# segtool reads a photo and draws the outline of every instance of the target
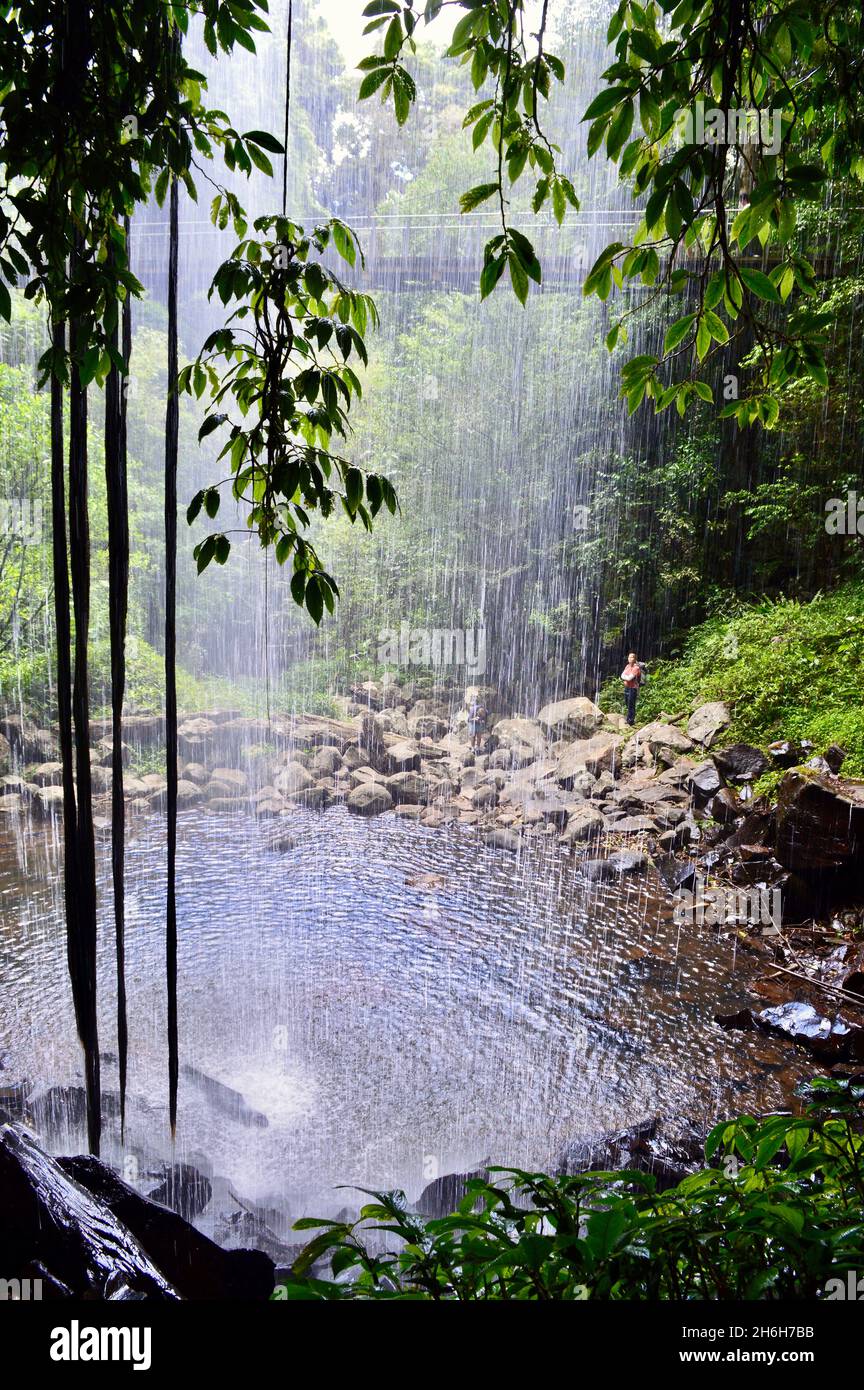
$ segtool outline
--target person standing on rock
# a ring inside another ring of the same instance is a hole
[[[479,751],[484,737],[488,715],[487,710],[475,694],[471,700],[468,713],[468,729],[471,745],[474,751]]]
[[[622,673],[621,678],[624,684],[627,723],[632,727],[635,723],[636,709],[639,689],[643,679],[643,669],[635,652],[629,652],[627,663]]]

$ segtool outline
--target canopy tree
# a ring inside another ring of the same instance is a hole
[[[864,172],[864,16],[858,4],[791,0],[620,0],[609,18],[607,37],[615,58],[603,74],[604,84],[584,113],[589,157],[604,151],[641,206],[642,218],[629,242],[612,241],[604,248],[585,279],[584,292],[604,300],[634,284],[650,287],[608,330],[608,348],[627,342],[629,320],[670,296],[681,296],[686,313],[672,311],[660,353],[638,353],[622,366],[622,391],[631,413],[648,398],[659,412],[674,402],[680,414],[696,399],[714,400],[708,367],[733,342],[749,364],[748,387],[719,412],[741,423],[776,424],[784,385],[806,377],[827,389],[824,348],[831,312],[818,301],[819,260],[827,249],[808,236],[801,209],[826,202],[834,186],[851,182],[859,199]],[[501,230],[487,244],[479,288],[485,298],[507,272],[522,303],[543,272],[532,243],[508,221],[510,188],[525,174],[533,180],[535,212],[550,202],[559,224],[578,201],[541,116],[556,84],[565,82],[564,63],[548,46],[555,25],[569,22],[565,4],[508,0],[370,0],[367,31],[384,30],[382,51],[363,60],[360,96],[392,101],[397,121],[405,122],[418,93],[409,65],[419,25],[434,23],[446,8],[462,10],[448,54],[468,66],[480,99],[464,115],[476,150],[490,141],[497,155],[497,177],[464,192],[463,213],[493,198],[500,210]]]

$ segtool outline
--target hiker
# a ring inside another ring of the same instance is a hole
[[[478,696],[474,695],[471,700],[468,713],[468,729],[471,745],[474,751],[479,751],[485,732],[488,714],[486,708],[480,701]]]
[[[644,669],[635,652],[630,652],[621,678],[624,683],[627,722],[629,726],[635,725],[636,708],[639,689],[644,677]]]

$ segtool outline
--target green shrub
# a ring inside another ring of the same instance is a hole
[[[707,1166],[670,1190],[658,1193],[654,1175],[629,1170],[558,1177],[509,1169],[492,1169],[490,1181],[472,1180],[455,1213],[430,1221],[409,1211],[403,1193],[374,1193],[355,1224],[304,1218],[294,1229],[321,1228],[274,1293],[276,1299],[527,1300],[805,1299],[831,1296],[831,1280],[864,1268],[864,1142],[861,1135],[864,1086],[831,1079],[811,1083],[802,1115],[746,1116],[715,1126],[705,1145]],[[309,1269],[329,1255],[332,1278],[311,1277]],[[393,1249],[381,1252],[383,1232]]]

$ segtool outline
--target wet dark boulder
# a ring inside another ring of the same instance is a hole
[[[194,1166],[182,1162],[164,1166],[162,1177],[154,1188],[147,1194],[149,1199],[169,1208],[187,1220],[193,1220],[208,1206],[212,1195],[212,1186],[208,1178],[199,1172]]]
[[[730,1015],[715,1015],[715,1022],[725,1029],[748,1031],[758,1030],[784,1037],[807,1050],[815,1058],[824,1061],[864,1061],[864,1028],[848,1022],[839,1015],[834,1019],[821,1015],[814,1006],[806,1002],[793,1000],[755,1012],[747,1008]]]
[[[179,1294],[166,1274],[123,1220],[56,1160],[42,1152],[31,1135],[15,1126],[0,1128],[0,1268],[6,1278],[22,1277],[22,1272],[39,1265],[56,1285],[77,1297],[103,1298],[135,1295],[158,1300],[176,1300]],[[83,1161],[101,1166],[96,1159]]]
[[[777,857],[784,866],[805,875],[839,870],[856,871],[859,878],[864,867],[864,781],[841,780],[831,775],[792,770],[786,774],[778,789],[777,806]]]
[[[698,799],[708,800],[719,792],[723,784],[723,780],[714,761],[709,759],[697,765],[689,775],[688,784],[690,792]]]
[[[516,832],[503,828],[498,829],[492,829],[484,833],[482,842],[490,848],[504,850],[515,853],[519,851],[521,843],[520,836]]]
[[[556,1161],[556,1173],[563,1176],[573,1176],[584,1172],[614,1170],[632,1167],[641,1167],[650,1156],[649,1142],[656,1134],[660,1118],[655,1116],[623,1130],[592,1134],[569,1141],[561,1150]]]
[[[452,1213],[467,1194],[470,1180],[487,1180],[489,1176],[488,1169],[484,1167],[479,1167],[474,1170],[464,1173],[447,1174],[435,1179],[425,1187],[414,1205],[415,1210],[422,1215],[432,1218],[439,1218]]]
[[[250,1127],[266,1128],[269,1122],[265,1114],[250,1107],[243,1096],[233,1088],[190,1065],[185,1063],[180,1067],[183,1076],[194,1083],[203,1093],[214,1108],[230,1118]]]
[[[655,858],[655,865],[664,883],[670,892],[675,893],[680,890],[693,888],[698,871],[696,860],[681,862],[671,853],[664,853]]]
[[[760,749],[744,743],[738,743],[713,754],[714,762],[725,780],[735,782],[754,781],[764,773],[769,765],[768,760]]]
[[[716,822],[722,825],[729,825],[734,823],[742,813],[744,809],[732,787],[723,787],[711,800],[708,807],[708,812]]]
[[[637,851],[620,851],[605,858],[585,859],[579,865],[579,874],[590,881],[615,881],[624,876],[642,873],[647,869],[649,861],[645,854]]]
[[[105,1164],[91,1156],[59,1159],[59,1165],[71,1180],[87,1191],[108,1217],[123,1225],[183,1298],[195,1300],[267,1300],[271,1295],[275,1280],[275,1267],[271,1258],[259,1249],[226,1250],[204,1235],[177,1213],[141,1195],[123,1181]]]

